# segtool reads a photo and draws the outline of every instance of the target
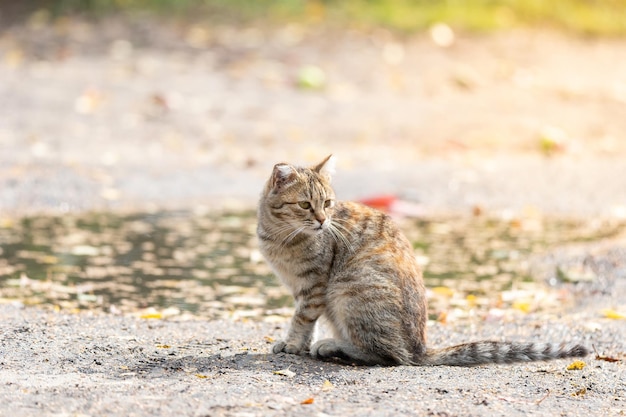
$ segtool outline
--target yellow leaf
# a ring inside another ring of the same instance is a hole
[[[454,290],[448,287],[440,286],[432,288],[432,291],[436,294],[451,297],[454,295]]]
[[[208,376],[207,375],[199,374],[194,374],[197,378],[204,379],[208,378]]]
[[[569,370],[582,370],[586,365],[586,363],[582,361],[578,360],[577,360],[568,365],[566,369]]]
[[[287,368],[287,369],[280,370],[272,372],[275,373],[273,374],[289,377],[293,377],[297,374],[296,373],[292,371]]]
[[[472,294],[468,294],[466,297],[466,300],[468,304],[468,307],[475,307],[477,304],[477,298],[476,296]]]
[[[160,319],[162,318],[162,314],[157,312],[146,313],[139,316],[142,319]]]
[[[515,309],[523,312],[526,313],[530,312],[531,308],[531,304],[530,302],[520,301],[514,301],[512,307]]]
[[[273,337],[269,336],[265,336],[264,339],[266,342],[271,343],[275,342],[275,339]]]
[[[162,344],[158,344],[157,343],[156,348],[168,349],[172,347],[170,345]]]
[[[443,324],[446,324],[448,315],[447,311],[441,311],[438,316],[437,318],[437,322],[439,322]]]
[[[602,309],[602,313],[606,318],[613,319],[626,319],[626,314],[617,311],[612,309],[604,309],[603,311]]]
[[[54,264],[58,263],[58,258],[54,256],[50,255],[46,255],[40,258],[41,263],[50,264]]]
[[[334,385],[328,380],[324,380],[324,381],[322,385],[322,391],[331,391],[333,388],[334,390]]]

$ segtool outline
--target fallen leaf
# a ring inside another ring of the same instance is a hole
[[[441,311],[437,317],[437,322],[444,324],[448,323],[447,322],[448,315],[447,311]]]
[[[568,365],[566,369],[569,370],[582,370],[586,365],[586,363],[582,361],[578,360],[577,360]]]
[[[530,302],[520,301],[515,301],[512,306],[515,309],[523,312],[526,313],[530,312],[531,308],[531,304]]]
[[[297,86],[303,89],[319,90],[324,88],[326,84],[326,75],[324,71],[320,68],[316,66],[305,66],[300,69],[297,76]]]
[[[209,377],[207,375],[199,374],[194,374],[194,376],[198,377],[196,378],[205,379]]]
[[[478,302],[477,298],[476,296],[472,294],[468,294],[466,297],[466,302],[467,300],[468,307],[472,308],[476,306]]]
[[[285,369],[272,372],[275,373],[273,374],[289,377],[293,377],[297,374],[287,368]]]
[[[435,294],[440,295],[451,297],[454,295],[454,290],[448,287],[440,286],[432,288],[432,290]]]
[[[334,385],[328,380],[324,380],[323,384],[322,385],[322,391],[326,392],[327,391],[332,391],[330,390],[334,389]]]
[[[596,355],[595,359],[609,362],[618,362],[622,360],[620,359],[606,356]]]
[[[302,401],[301,404],[313,404],[314,400],[314,399],[315,398],[312,397],[308,398]]]
[[[545,126],[539,134],[539,145],[541,150],[545,155],[549,156],[554,154],[558,152],[562,152],[566,149],[566,145],[568,138],[567,133],[560,128],[552,126]]]
[[[265,335],[264,340],[269,343],[274,343],[275,341],[276,340],[272,337],[270,336],[266,336]]]
[[[587,391],[585,387],[581,388],[572,394],[572,396],[581,396],[585,395]]]
[[[158,344],[157,343],[156,348],[167,349],[171,348],[171,346],[170,345],[162,344]]]
[[[46,264],[54,264],[58,263],[58,258],[55,256],[49,255],[45,255],[40,258],[40,262]]]
[[[162,318],[162,314],[157,312],[153,313],[147,313],[140,315],[140,318],[143,319],[160,319]]]
[[[601,360],[609,362],[617,362],[621,361],[621,359],[600,355],[597,351],[595,346],[592,346],[594,351],[596,354],[595,359],[597,360]]]
[[[615,310],[611,309],[605,309],[601,311],[603,315],[607,318],[612,319],[626,319],[626,314],[624,314]]]

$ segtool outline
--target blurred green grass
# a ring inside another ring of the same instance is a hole
[[[337,24],[361,27],[384,27],[404,32],[413,32],[422,30],[437,22],[444,22],[458,29],[473,31],[487,31],[520,27],[549,27],[584,35],[621,36],[626,35],[626,0],[402,0],[40,0],[31,2],[57,15],[71,13],[86,13],[98,15],[121,11],[126,12],[146,11],[184,18],[225,19],[239,21],[301,21],[311,23],[329,22]]]

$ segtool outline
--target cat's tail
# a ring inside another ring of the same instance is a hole
[[[419,365],[469,366],[493,363],[505,363],[539,361],[571,357],[582,357],[589,354],[589,350],[580,344],[566,343],[557,344],[549,343],[523,343],[488,341],[466,343],[442,349],[427,349],[426,353],[417,361]]]

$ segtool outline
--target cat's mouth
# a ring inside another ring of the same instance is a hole
[[[314,224],[316,225],[312,225],[309,227],[307,229],[308,232],[314,234],[319,234],[325,231],[327,227],[323,224]]]

